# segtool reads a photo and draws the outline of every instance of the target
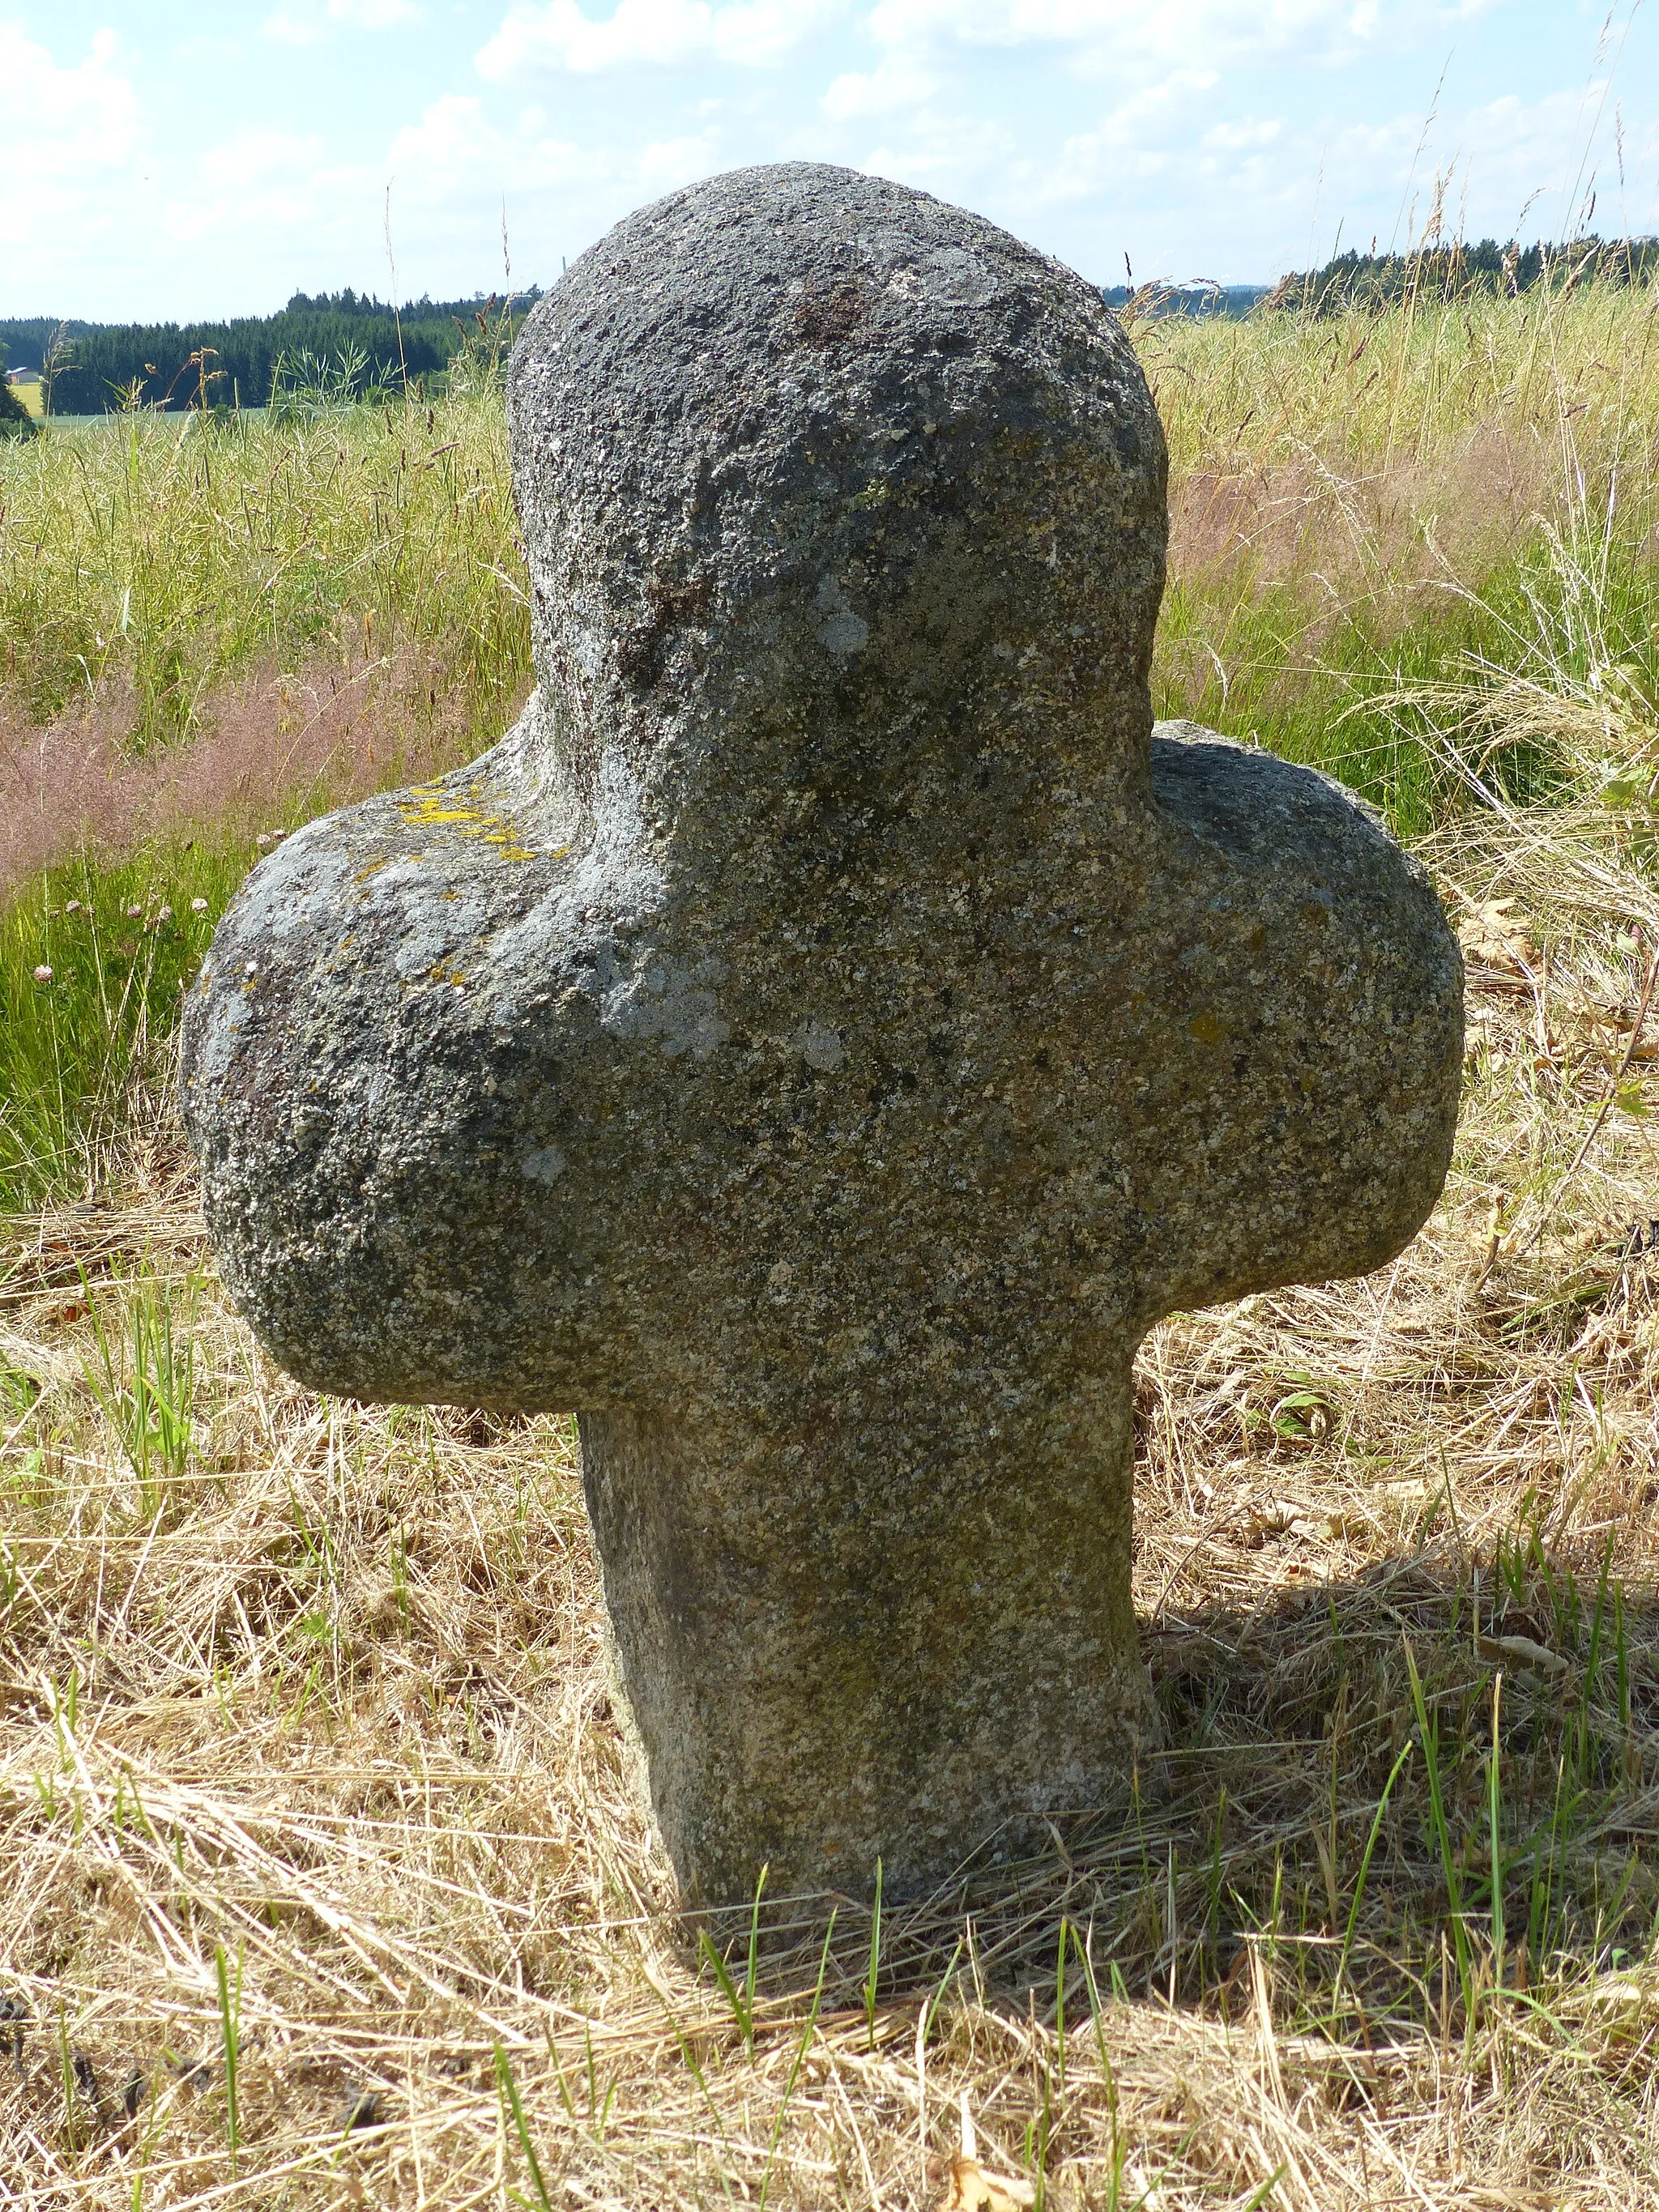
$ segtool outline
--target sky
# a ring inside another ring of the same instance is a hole
[[[1438,191],[1447,228],[1474,239],[1570,235],[1587,206],[1602,234],[1659,231],[1659,0],[252,0],[196,10],[166,0],[0,0],[0,143],[9,178],[0,257],[0,313],[145,320],[269,313],[297,289],[441,298],[548,281],[624,212],[702,174],[784,158],[830,161],[903,179],[982,213],[1103,283],[1136,280],[1264,282],[1349,246],[1399,243],[1430,225]]]

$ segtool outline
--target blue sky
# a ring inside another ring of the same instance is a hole
[[[391,290],[386,212],[400,295],[454,295],[500,282],[504,199],[514,283],[545,282],[626,210],[695,177],[750,161],[803,157],[839,161],[908,180],[983,212],[1105,283],[1121,278],[1127,252],[1139,277],[1265,280],[1345,244],[1386,243],[1426,222],[1441,179],[1448,226],[1472,235],[1554,236],[1592,188],[1598,229],[1659,230],[1659,0],[257,0],[196,11],[164,0],[0,0],[0,140],[10,180],[0,259],[0,313],[178,319],[270,310],[296,288]]]

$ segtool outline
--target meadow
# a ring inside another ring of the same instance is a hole
[[[681,1919],[623,1774],[568,1421],[365,1407],[307,1394],[264,1360],[219,1287],[171,1097],[176,1007],[218,915],[263,844],[341,797],[461,759],[506,725],[529,682],[527,616],[496,395],[222,422],[135,413],[0,453],[0,2201],[36,2207],[712,2205],[1052,2208],[1622,2207],[1659,2203],[1659,295],[1589,288],[1232,323],[1128,317],[1170,431],[1174,532],[1156,703],[1339,774],[1380,805],[1433,872],[1467,952],[1470,1036],[1458,1158],[1433,1219],[1389,1269],[1163,1323],[1138,1363],[1137,1597],[1165,1733],[1112,1806],[1055,1826],[1051,1852],[884,1911],[762,1897],[748,1937],[717,1948]]]

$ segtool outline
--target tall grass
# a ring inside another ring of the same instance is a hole
[[[72,434],[54,433],[0,453],[0,698],[15,722],[41,724],[117,690],[126,704],[129,742],[140,750],[191,733],[220,686],[255,669],[418,648],[434,693],[464,692],[482,729],[499,716],[528,677],[527,614],[498,399],[484,395],[428,407],[348,408],[315,416],[201,417],[136,410]]]
[[[157,1093],[169,1060],[179,1002],[246,862],[240,850],[190,847],[142,856],[112,868],[85,863],[57,871],[0,921],[0,1213],[15,1212],[57,1193],[88,1200],[131,1167],[134,1150],[152,1140],[177,1143]]]
[[[1461,781],[1393,709],[1402,690],[1425,696],[1486,669],[1547,659],[1573,682],[1613,665],[1650,697],[1659,665],[1659,290],[1590,289],[1567,295],[1484,297],[1316,316],[1275,312],[1244,321],[1141,321],[1133,328],[1164,411],[1172,455],[1172,568],[1154,679],[1159,704],[1337,772],[1384,806],[1403,830],[1421,832],[1461,796]],[[1510,755],[1516,798],[1545,795],[1561,767],[1521,744]]]
[[[1158,394],[1177,481],[1219,466],[1317,457],[1358,472],[1376,469],[1410,489],[1407,471],[1458,456],[1472,436],[1540,451],[1549,481],[1564,459],[1601,465],[1652,450],[1659,397],[1659,288],[1586,287],[1571,293],[1476,294],[1448,301],[1419,298],[1382,309],[1352,307],[1328,315],[1274,310],[1243,319],[1131,319],[1130,329]]]

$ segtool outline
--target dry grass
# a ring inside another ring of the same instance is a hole
[[[1061,2206],[1598,2205],[1656,2203],[1651,2058],[1659,2032],[1651,1838],[1659,1800],[1659,1613],[1653,1601],[1659,1281],[1620,1245],[1653,1207],[1654,1146],[1642,1075],[1659,1046],[1653,989],[1659,902],[1605,813],[1449,834],[1431,854],[1463,922],[1472,968],[1470,1090],[1457,1167],[1434,1221],[1389,1271],[1165,1323],[1142,1354],[1138,1588],[1169,1736],[1111,1809],[1057,1831],[1048,1857],[885,1915],[874,1964],[868,1912],[825,1900],[769,1901],[751,2014],[740,1933],[728,1993],[682,1921],[620,1768],[569,1427],[319,1401],[269,1369],[224,1302],[166,1127],[124,1193],[10,1224],[0,1334],[11,1400],[3,1437],[0,1996],[17,2042],[0,2069],[5,2201],[38,2206],[672,2204],[993,2204],[955,2154],[969,2097],[981,2165]],[[1443,1837],[1429,1791],[1424,1723],[1441,1784]]]

